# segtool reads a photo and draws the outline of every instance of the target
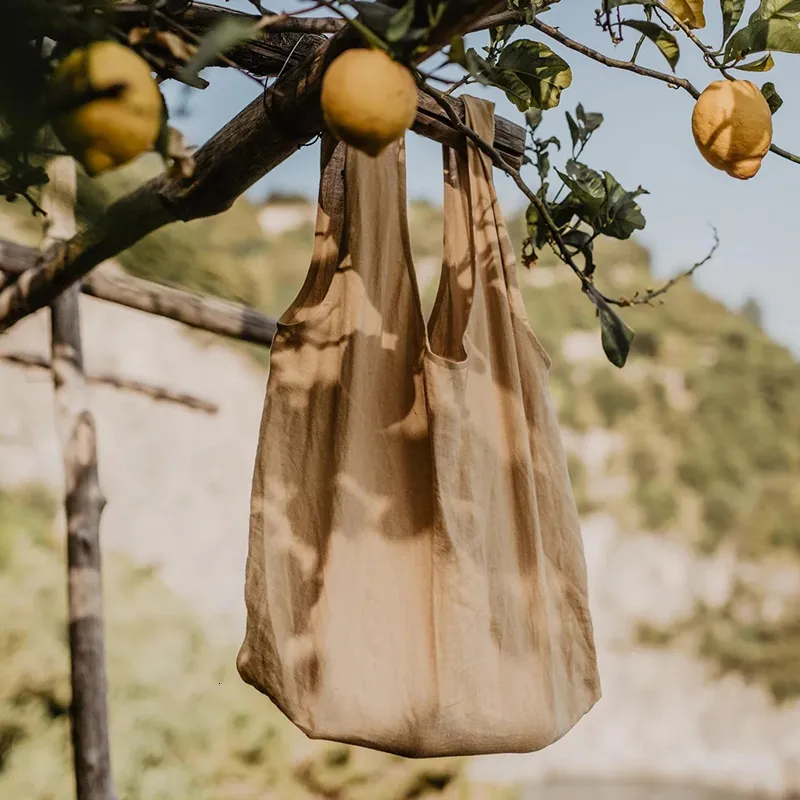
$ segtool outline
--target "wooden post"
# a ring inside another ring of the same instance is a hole
[[[105,501],[98,482],[95,424],[88,405],[87,383],[83,367],[79,312],[80,287],[74,284],[51,304],[52,364],[57,426],[63,453],[66,495],[69,631],[72,701],[70,708],[77,800],[113,800],[108,734],[106,670],[105,666],[99,523]],[[42,205],[48,216],[49,225],[45,247],[75,235],[75,164],[69,157],[51,159],[48,169],[50,181],[43,193]]]

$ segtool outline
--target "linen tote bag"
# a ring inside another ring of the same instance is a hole
[[[491,162],[471,144],[461,154],[445,149],[444,258],[438,293],[426,326],[409,245],[403,143],[398,143],[374,159],[325,138],[313,261],[303,288],[279,322],[274,343],[253,482],[246,581],[247,631],[236,662],[242,678],[265,694],[309,737],[335,740],[413,757],[537,751],[562,737],[600,697],[581,534],[557,422],[547,389],[549,360],[529,326],[515,276],[514,255],[493,188]],[[466,97],[467,123],[490,142],[494,134],[493,103]]]

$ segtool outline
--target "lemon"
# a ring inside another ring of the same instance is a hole
[[[695,105],[692,117],[692,130],[696,144],[702,155],[711,165],[733,177],[745,180],[753,177],[760,168],[762,159],[768,151],[772,141],[772,117],[768,103],[756,85],[746,80],[727,81],[721,80],[712,83],[702,92]]]
[[[384,51],[375,49],[352,49],[344,52],[331,63],[323,77],[321,92],[321,104],[326,125],[336,138],[374,157],[378,155],[392,142],[403,137],[416,118],[417,88],[413,77],[407,68],[393,60]]]
[[[51,86],[55,103],[68,108],[53,120],[53,129],[64,147],[92,175],[96,175],[127,163],[140,154],[153,149],[162,125],[162,97],[146,61],[128,47],[112,41],[100,41],[70,52],[56,68]],[[113,92],[81,103],[82,98],[104,92]]]

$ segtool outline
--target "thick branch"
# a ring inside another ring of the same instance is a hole
[[[280,79],[197,151],[195,174],[188,180],[161,175],[110,206],[100,223],[82,232],[64,245],[55,245],[46,253],[43,264],[0,292],[0,332],[6,330],[21,318],[46,305],[100,262],[113,256],[147,234],[173,220],[188,220],[220,213],[257,180],[297,151],[323,128],[319,99],[321,79],[327,65],[337,54],[361,42],[355,32],[348,27],[331,39],[312,57]],[[474,4],[471,14],[463,14],[459,3],[450,4],[432,34],[431,45],[448,41],[453,34],[464,30],[496,5],[496,0],[483,0]]]
[[[183,405],[210,414],[218,413],[219,407],[215,404],[187,393],[179,392],[145,382],[130,379],[111,374],[95,374],[85,376],[87,384],[104,385],[114,388],[144,395],[158,401],[168,402]],[[32,353],[16,352],[0,353],[0,360],[26,368],[43,369],[51,370],[52,362],[46,358]]]
[[[89,295],[148,313],[172,319],[192,327],[239,340],[267,346],[271,344],[277,327],[273,319],[248,307],[220,299],[182,290],[123,274],[118,275],[96,270],[81,283],[81,291]],[[18,274],[35,267],[40,256],[37,251],[11,242],[0,240],[0,274]]]

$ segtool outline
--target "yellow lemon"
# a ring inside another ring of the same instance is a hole
[[[140,154],[153,149],[162,126],[162,97],[146,61],[128,47],[112,41],[99,41],[71,52],[56,68],[52,82],[53,100],[65,110],[53,122],[53,129],[66,150],[93,176],[127,163]],[[91,98],[92,93],[106,94],[82,103],[81,98]]]
[[[392,142],[401,138],[416,118],[417,88],[413,77],[407,68],[393,60],[383,51],[375,49],[353,49],[343,53],[330,64],[323,78],[321,92],[321,104],[326,125],[336,138],[374,157],[378,155]]]
[[[738,179],[751,179],[760,169],[762,159],[768,151],[772,141],[772,117],[768,103],[756,85],[746,80],[727,81],[721,80],[712,83],[702,92],[695,105],[692,117],[692,129],[696,145],[705,159],[713,166]]]

